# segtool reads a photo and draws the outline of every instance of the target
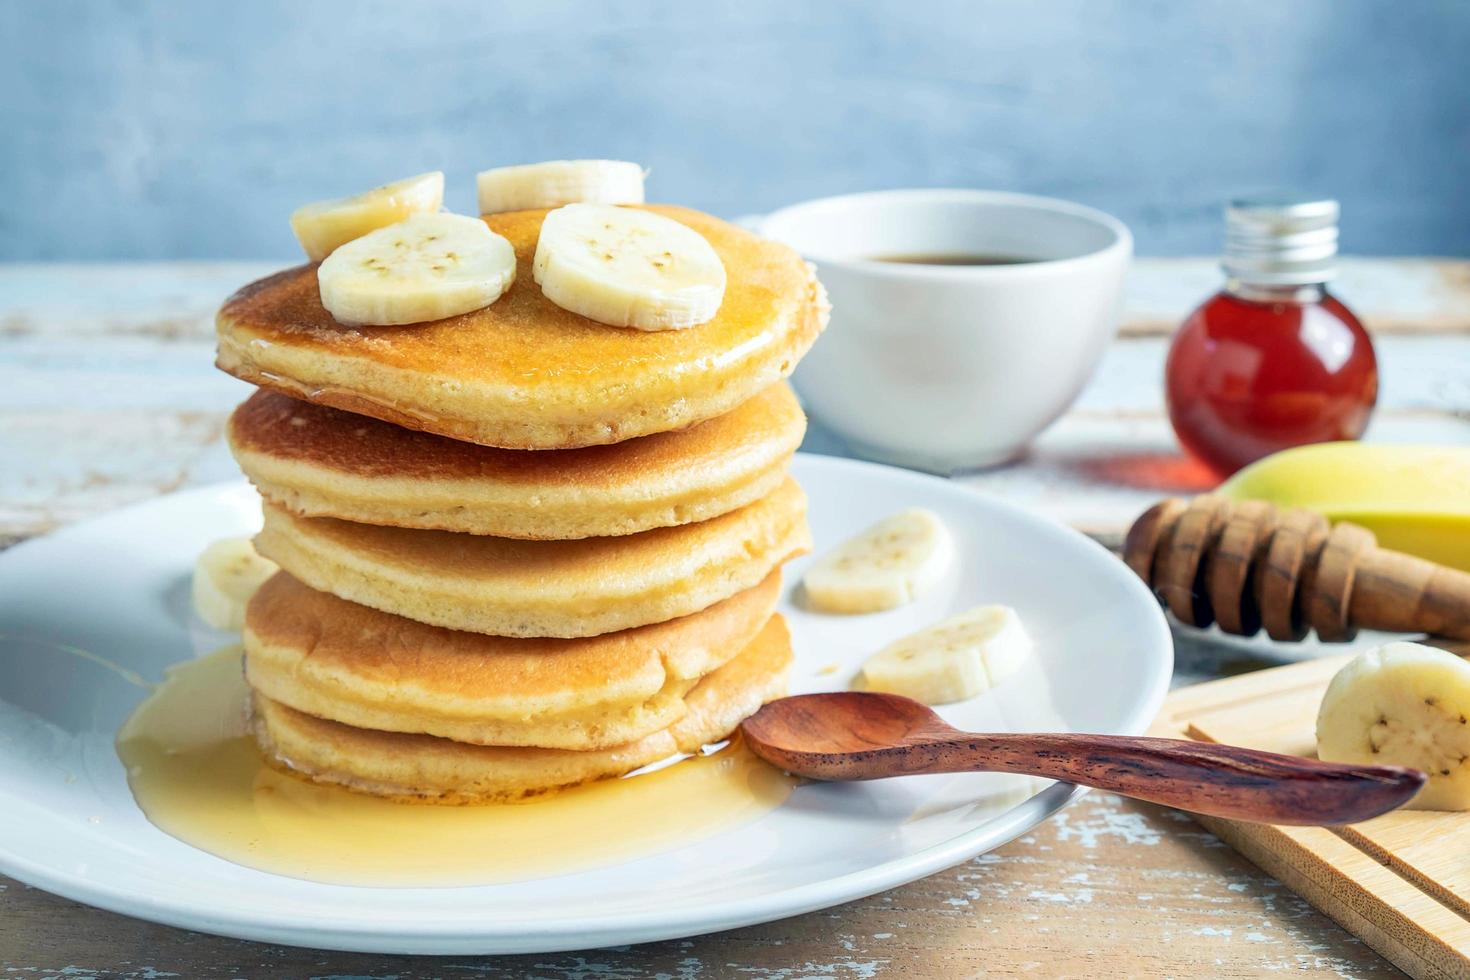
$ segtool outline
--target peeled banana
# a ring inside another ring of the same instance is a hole
[[[515,279],[516,261],[513,245],[505,238],[492,232],[481,219],[446,213],[417,214],[401,222],[373,231],[338,248],[319,265],[317,275],[322,304],[341,324],[401,325],[442,319],[487,306],[500,297]]]
[[[720,308],[726,285],[726,272],[721,260],[704,236],[673,219],[647,211],[600,204],[571,204],[548,213],[542,224],[533,263],[533,276],[547,298],[562,308],[604,324],[653,331],[687,328],[710,320]]]
[[[818,559],[806,573],[802,581],[808,606],[814,610],[827,612],[862,613],[886,610],[908,603],[941,581],[953,563],[954,547],[950,533],[938,516],[929,510],[915,508],[887,517]]]
[[[1319,758],[1327,761],[1405,766],[1425,771],[1429,780],[1407,806],[1418,809],[1470,810],[1470,670],[1470,663],[1444,650],[1408,642],[1396,642],[1361,653],[1334,676],[1321,703],[1316,726]]]
[[[278,570],[278,565],[257,553],[250,538],[242,537],[218,540],[209,545],[196,561],[192,584],[192,598],[195,611],[202,620],[218,630],[237,631],[243,629],[245,608],[257,589]]]
[[[1380,546],[1470,571],[1470,446],[1411,446],[1337,442],[1300,447],[1273,454],[1236,473],[1217,492],[1235,499],[1255,499],[1318,511],[1334,521],[1347,520],[1373,530]]]
[[[870,657],[863,666],[858,683],[861,689],[899,694],[934,706],[964,700],[984,692],[1019,671],[1031,654],[1033,646],[1015,610],[1005,605],[991,605],[974,608],[899,640]]]
[[[444,187],[443,172],[430,172],[387,184],[355,196],[311,203],[296,210],[289,218],[292,228],[311,261],[319,262],[340,246],[379,228],[399,222],[413,214],[438,212],[442,206]]]
[[[609,204],[640,204],[644,202],[644,170],[636,163],[612,160],[565,160],[490,169],[476,175],[480,212],[484,214],[532,208],[554,208],[577,202]]]

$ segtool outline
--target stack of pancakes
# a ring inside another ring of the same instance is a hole
[[[511,212],[484,219],[517,249],[518,279],[494,305],[460,316],[406,327],[345,327],[321,306],[314,265],[293,269],[249,285],[226,302],[218,317],[219,367],[262,388],[233,413],[228,432],[230,448],[264,499],[265,522],[256,547],[283,568],[250,601],[243,635],[256,734],[270,759],[312,778],[393,797],[461,802],[508,800],[628,771],[723,738],[762,703],[783,693],[792,654],[785,624],[775,612],[782,563],[809,546],[803,493],[785,471],[806,423],[784,379],[826,324],[826,301],[811,269],[794,252],[695,211],[653,208],[703,234],[725,264],[729,284],[716,318],[685,330],[650,332],[604,326],[555,306],[529,275],[544,210]]]

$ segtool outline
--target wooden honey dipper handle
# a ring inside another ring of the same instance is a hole
[[[1359,558],[1351,601],[1350,619],[1362,628],[1407,632],[1422,632],[1461,640],[1470,639],[1470,573],[1442,565],[1400,552],[1374,547]]]
[[[1428,633],[1458,639],[1470,639],[1470,574],[1377,546],[1373,533],[1348,521],[1332,525],[1319,514],[1299,509],[1284,510],[1260,501],[1237,502],[1206,494],[1191,501],[1170,498],[1149,509],[1132,525],[1125,541],[1124,558],[1181,622],[1203,628],[1218,620],[1223,631],[1250,636],[1263,626],[1275,640],[1300,640],[1313,628],[1324,642],[1351,640],[1359,628]]]

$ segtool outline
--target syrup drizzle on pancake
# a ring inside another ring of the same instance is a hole
[[[782,804],[795,781],[758,760],[737,741],[719,751],[619,779],[582,786],[523,803],[479,806],[440,806],[397,803],[307,781],[267,766],[245,726],[246,688],[239,647],[230,647],[177,666],[123,726],[116,743],[135,799],[152,824],[180,840],[236,864],[286,876],[333,884],[412,887],[459,886],[532,879],[616,864],[690,844],[748,822]]]

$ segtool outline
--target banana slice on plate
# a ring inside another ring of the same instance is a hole
[[[971,609],[893,643],[866,660],[858,679],[862,689],[903,695],[930,705],[946,704],[977,696],[1019,671],[1031,654],[1033,646],[1014,608],[1001,605],[989,605]]]
[[[673,219],[647,211],[600,204],[571,204],[548,213],[541,228],[533,263],[533,276],[547,298],[562,308],[604,324],[653,331],[687,328],[710,320],[720,308],[726,286],[726,271],[717,253],[703,236]]]
[[[1321,702],[1316,727],[1319,757],[1325,761],[1406,766],[1424,771],[1429,780],[1407,806],[1416,809],[1470,810],[1470,670],[1470,663],[1444,650],[1408,642],[1396,642],[1361,653],[1334,676]]]
[[[278,565],[257,553],[250,538],[225,538],[209,545],[196,561],[192,584],[192,598],[195,611],[202,620],[218,630],[237,631],[243,629],[245,608],[257,589],[278,570]]]
[[[317,274],[322,303],[338,322],[349,325],[398,325],[427,322],[465,313],[491,304],[507,290],[515,278],[516,260],[513,246],[505,238],[492,232],[481,219],[447,213],[416,214],[401,222],[373,231],[338,248],[319,265]]]
[[[888,517],[816,560],[802,579],[808,607],[822,612],[863,613],[891,609],[913,600],[942,580],[953,562],[954,547],[951,535],[939,517],[930,510],[915,508]]]
[[[644,170],[640,165],[626,161],[606,160],[562,160],[484,170],[477,175],[479,206],[482,214],[534,208],[554,208],[577,202],[612,204],[640,204],[644,202]]]
[[[319,262],[341,245],[375,230],[401,221],[413,214],[438,212],[442,206],[444,187],[443,172],[430,172],[387,184],[358,195],[308,204],[296,210],[290,217],[291,227],[311,261]]]

